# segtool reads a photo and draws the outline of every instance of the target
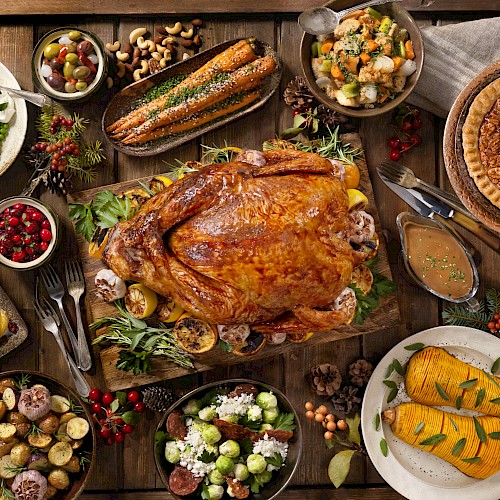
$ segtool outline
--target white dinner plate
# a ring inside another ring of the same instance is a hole
[[[390,404],[386,403],[390,388],[383,384],[388,366],[397,358],[403,366],[415,351],[407,351],[404,347],[416,343],[441,347],[457,358],[490,373],[492,365],[496,359],[500,357],[500,340],[489,333],[466,327],[443,326],[425,330],[406,339],[391,349],[377,366],[368,384],[364,398],[361,415],[361,425],[367,451],[376,469],[387,483],[402,495],[411,500],[498,500],[500,496],[500,472],[486,479],[478,480],[467,476],[447,462],[424,451],[407,444],[395,437],[387,424],[382,423],[376,431],[375,424],[376,414],[410,400],[405,391],[403,377],[394,372],[389,378],[398,384],[398,396]],[[439,407],[447,412],[469,415],[479,414],[468,410],[457,410],[451,407]],[[382,437],[387,441],[389,452],[387,458],[381,453],[380,444]]]
[[[16,159],[23,145],[27,129],[28,117],[26,104],[23,99],[12,96],[15,104],[16,113],[9,123],[9,129],[4,141],[0,145],[0,176],[4,173]],[[0,62],[0,85],[11,88],[20,89],[18,82],[9,70]]]

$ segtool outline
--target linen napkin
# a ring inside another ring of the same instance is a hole
[[[408,101],[437,115],[445,118],[450,110],[454,101],[463,88],[486,67],[500,60],[500,17],[496,17],[441,26],[429,26],[421,29],[422,36],[424,41],[424,63],[419,80]]]

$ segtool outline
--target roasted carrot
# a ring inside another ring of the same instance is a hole
[[[260,97],[261,95],[260,91],[255,91],[248,94],[244,95],[242,99],[234,103],[230,103],[226,106],[216,107],[213,109],[208,109],[202,113],[193,115],[186,119],[169,125],[157,128],[147,133],[137,136],[123,142],[127,144],[131,144],[147,142],[193,129],[211,121],[236,111],[246,106]]]
[[[360,58],[362,62],[362,64],[366,64],[371,60],[371,56],[367,53],[366,52],[362,52],[360,55]]]
[[[330,52],[332,49],[334,44],[334,40],[330,39],[328,39],[324,41],[321,46],[321,52],[322,54],[326,54]]]
[[[373,40],[368,40],[366,44],[367,50],[369,52],[374,52],[379,46],[380,45]]]
[[[276,67],[276,62],[272,56],[266,56],[239,68],[232,73],[227,74],[224,79],[212,83],[208,83],[206,88],[202,87],[199,92],[194,94],[178,95],[172,106],[159,109],[157,114],[131,131],[126,139],[132,139],[136,136],[149,132],[161,126],[165,126],[188,117],[220,102],[235,94],[256,88],[264,77],[273,72]]]
[[[341,81],[345,80],[345,76],[344,75],[337,64],[333,64],[331,70],[331,74],[334,79],[343,80]]]
[[[186,88],[199,86],[211,80],[218,74],[227,71],[233,71],[242,65],[257,59],[252,45],[253,39],[240,41],[219,54],[189,76],[182,82],[166,94],[134,110],[126,116],[121,118],[106,129],[109,132],[120,132],[127,129],[130,129],[144,122],[151,111],[163,105],[170,95],[177,93]]]
[[[401,65],[404,61],[404,59],[403,58],[398,56],[393,56],[392,59],[394,63],[394,71],[396,71]]]
[[[407,40],[405,44],[406,58],[411,60],[415,58],[415,55],[413,47],[411,40]]]

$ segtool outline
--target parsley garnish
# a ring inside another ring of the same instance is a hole
[[[266,457],[266,462],[271,465],[279,468],[282,466],[283,462],[283,458],[281,454],[276,452],[270,457]]]
[[[1,103],[0,106],[0,111],[6,110],[5,109],[8,107],[8,103]]]
[[[274,426],[275,430],[293,431],[295,429],[294,418],[294,413],[280,413],[274,422]]]

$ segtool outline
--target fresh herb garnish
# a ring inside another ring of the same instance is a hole
[[[393,365],[395,370],[399,375],[403,376],[405,375],[405,371],[398,359],[394,359],[393,361]]]
[[[266,462],[271,465],[275,467],[279,468],[282,466],[283,462],[283,458],[281,454],[276,452],[270,457],[266,457]]]
[[[492,374],[496,374],[500,369],[500,357],[496,359],[492,366],[491,370]]]
[[[490,375],[485,371],[483,369],[483,372],[488,379],[492,382],[499,388],[500,388],[500,384]]]
[[[293,431],[296,427],[294,423],[294,413],[280,413],[273,423],[274,429],[279,430],[289,431]]]
[[[159,453],[163,453],[164,451],[165,445],[167,441],[172,441],[173,439],[168,432],[163,431],[159,431],[155,433],[155,448]]]
[[[376,417],[375,415],[374,427],[375,425],[375,430],[378,431],[380,427],[381,421],[380,413],[377,412]]]
[[[7,101],[6,103],[0,103],[0,111],[1,111],[5,110],[8,106],[8,105]]]
[[[447,401],[451,400],[445,391],[440,384],[436,381],[435,384],[436,391],[437,391],[441,398]]]
[[[411,344],[404,347],[405,350],[412,351],[417,351],[422,349],[425,348],[425,344],[421,343],[413,343],[415,344]]]
[[[490,400],[489,402],[496,404],[500,404],[500,396],[499,398],[495,398]]]
[[[446,434],[439,433],[431,436],[428,438],[420,442],[419,444],[423,446],[430,446],[438,444],[443,441],[447,437]]]
[[[184,75],[177,75],[167,79],[167,80],[150,88],[137,102],[137,108],[152,101],[166,94],[186,79],[190,75],[186,74]]]
[[[233,347],[232,346],[232,345],[225,341],[220,339],[217,345],[218,348],[223,352],[231,352]]]
[[[449,419],[451,422],[456,432],[458,432],[458,426],[455,421],[454,421],[452,417],[449,417]]]
[[[206,451],[208,450],[203,450],[205,451],[199,456],[197,458],[204,463],[208,464],[216,460],[217,459],[217,455],[214,453]]]
[[[482,443],[486,443],[487,437],[486,433],[480,422],[478,421],[476,417],[473,417],[474,424],[476,433],[479,439]]]
[[[31,376],[29,374],[21,373],[18,377],[14,378],[14,383],[18,390],[21,390],[27,387],[31,380]]]
[[[398,388],[396,383],[394,381],[388,380],[384,380],[383,382],[386,386],[390,388],[391,390],[388,395],[386,402],[389,403],[393,401],[397,396],[398,392]]]
[[[489,433],[488,436],[489,438],[497,440],[500,439],[500,432],[491,432],[493,433]]]
[[[476,408],[482,403],[484,399],[486,394],[486,390],[483,388],[482,388],[478,391],[475,403],[474,408]]]
[[[466,438],[461,438],[455,445],[452,450],[452,454],[453,456],[457,455],[464,449],[466,442]]]
[[[387,442],[383,437],[380,441],[380,448],[382,453],[384,457],[387,457],[388,455],[388,446]]]
[[[466,389],[473,387],[477,382],[479,380],[476,378],[472,379],[470,379],[463,382],[459,384],[459,388]]]
[[[481,461],[481,458],[479,457],[473,457],[469,458],[461,458],[461,461],[468,463],[477,463]]]
[[[457,396],[455,403],[455,407],[459,410],[461,409],[463,403],[463,399],[462,396]]]
[[[422,420],[420,423],[418,423],[413,432],[414,435],[418,434],[423,428],[424,428],[425,424]]]

